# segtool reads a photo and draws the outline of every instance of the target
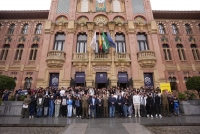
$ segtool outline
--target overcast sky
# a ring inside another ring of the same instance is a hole
[[[50,6],[51,0],[0,0],[0,10],[49,10],[50,8]],[[151,1],[152,9],[155,10],[200,10],[200,0],[149,0]]]

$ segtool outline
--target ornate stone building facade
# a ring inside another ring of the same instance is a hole
[[[121,87],[133,86],[137,88],[143,86],[152,86],[159,87],[160,83],[170,82],[172,89],[181,91],[186,90],[185,82],[188,78],[200,74],[200,12],[182,11],[177,12],[173,11],[152,11],[150,3],[150,0],[52,0],[51,6],[49,11],[0,11],[0,74],[11,76],[15,79],[17,84],[16,88],[23,86],[27,88],[54,86],[62,87],[66,87],[74,85],[81,85],[97,87],[114,86],[123,86]],[[107,53],[100,51],[98,46],[99,36],[102,32],[109,33],[116,44],[116,48],[110,48]],[[95,33],[97,33],[97,45],[95,50],[91,49],[90,44]]]

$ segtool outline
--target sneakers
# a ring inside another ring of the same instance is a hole
[[[137,117],[142,117],[140,115]]]
[[[162,116],[163,115],[159,114],[159,117],[162,118]]]
[[[78,116],[77,117],[78,119]]]
[[[33,117],[29,116],[29,120],[30,119]]]
[[[79,116],[80,118],[82,117],[80,116]]]
[[[155,117],[157,118],[158,117],[156,113]]]
[[[134,116],[137,117],[137,115]]]
[[[131,116],[127,116],[130,117],[131,119]]]
[[[153,118],[153,115],[151,115],[151,118]]]
[[[147,118],[149,118],[149,115],[147,115]]]

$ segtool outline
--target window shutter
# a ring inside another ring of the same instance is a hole
[[[113,3],[113,12],[121,12],[121,8],[119,0],[114,0]]]
[[[88,0],[82,0],[81,5],[81,12],[88,12]]]

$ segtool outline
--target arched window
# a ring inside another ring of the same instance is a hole
[[[79,34],[77,38],[77,45],[76,52],[79,53],[86,53],[87,49],[87,36],[84,32],[84,34]]]
[[[169,79],[168,79],[170,83],[171,89],[172,90],[177,90],[177,86],[176,77],[169,77]]]
[[[27,34],[28,32],[28,24],[24,24],[22,28],[21,34]]]
[[[192,34],[192,29],[190,25],[189,24],[185,24],[186,32],[186,34]]]
[[[193,54],[194,60],[200,60],[200,54],[198,49],[196,45],[197,44],[191,44],[191,49]]]
[[[118,0],[113,0],[113,5],[112,3],[113,8],[113,12],[121,12],[121,10],[120,1]]]
[[[4,60],[3,61],[7,59],[7,56],[9,51],[10,45],[9,44],[5,44],[3,47],[2,52],[1,50],[1,55],[0,60]]]
[[[22,55],[24,46],[23,44],[19,44],[17,47],[15,58],[15,60],[21,60]]]
[[[30,78],[27,77],[25,78],[24,89],[28,89],[31,88],[32,80],[31,76]]]
[[[184,49],[182,44],[177,44],[176,48],[177,46],[177,50],[179,55],[179,59],[182,60],[186,60]]]
[[[172,24],[172,30],[173,34],[179,34],[178,28],[176,24]]]
[[[88,7],[89,3],[88,0],[82,0],[81,3],[81,12],[88,12],[88,11],[89,5]]]
[[[59,33],[55,35],[55,39],[54,50],[56,50],[63,51],[64,47],[65,38],[65,34],[63,33]]]
[[[170,49],[168,44],[163,44],[162,48],[163,46],[163,49],[165,60],[171,60],[171,58]]]
[[[40,23],[38,24],[37,25],[35,30],[35,34],[41,34],[42,30],[42,24]]]
[[[117,53],[126,53],[126,46],[125,39],[125,35],[121,34],[116,34],[115,36],[116,50]]]
[[[14,33],[15,25],[16,24],[11,24],[8,30],[8,34],[13,34]]]
[[[31,47],[30,55],[29,60],[36,60],[38,48],[38,44],[33,44]]]
[[[159,26],[159,33],[161,34],[165,34],[166,33],[165,30],[164,25],[162,24],[157,25]]]
[[[145,34],[137,34],[137,38],[139,49],[139,51],[142,51],[149,50],[147,40],[147,38]]]

